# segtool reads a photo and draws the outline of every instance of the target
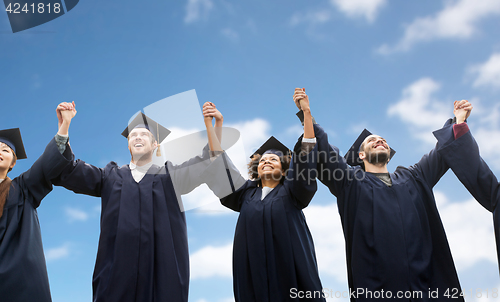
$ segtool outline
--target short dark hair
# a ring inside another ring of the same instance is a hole
[[[257,153],[251,159],[248,165],[248,173],[250,180],[260,180],[258,173],[258,168],[259,162],[262,156],[263,155],[261,155]],[[282,168],[283,169],[281,170],[285,172],[285,175],[289,168],[291,160],[291,155],[285,155],[283,156],[279,156]],[[280,180],[280,184],[284,182],[285,176],[282,176]]]

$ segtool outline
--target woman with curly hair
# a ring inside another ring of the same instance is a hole
[[[308,205],[317,189],[316,181],[312,175],[316,166],[313,158],[316,154],[316,149],[310,147],[315,140],[312,118],[308,100],[304,99],[300,102],[304,117],[304,137],[302,141],[302,153],[291,156],[291,151],[273,136],[254,153],[248,166],[250,179],[238,188],[237,184],[239,180],[233,177],[232,181],[237,188],[232,194],[221,198],[222,205],[240,213],[235,232],[233,250],[233,283],[235,302],[320,301],[325,301],[319,276],[312,237],[308,228],[302,209]],[[221,115],[212,103],[206,103],[203,108],[205,117],[216,117]]]

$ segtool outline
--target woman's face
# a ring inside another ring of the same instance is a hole
[[[265,154],[260,158],[258,166],[258,174],[260,178],[277,180],[279,181],[283,174],[280,158],[277,154]]]
[[[0,142],[0,170],[7,171],[12,168],[14,167],[15,163],[13,162],[14,156],[12,149],[7,145],[3,143]]]

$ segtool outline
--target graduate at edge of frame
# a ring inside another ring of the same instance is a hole
[[[310,159],[316,154],[314,130],[308,101],[304,100],[302,105],[306,114],[301,153],[291,156],[291,151],[274,137],[267,140],[252,156],[248,166],[250,179],[245,182],[236,168],[232,165],[230,179],[238,189],[229,195],[216,192],[226,172],[216,174],[217,169],[207,169],[206,172],[214,182],[207,184],[221,200],[222,205],[239,213],[233,244],[233,289],[236,302],[314,301],[325,301],[319,276],[313,240],[305,219],[302,209],[308,206],[316,191],[317,185],[309,170],[317,167]],[[216,117],[221,115],[214,105],[206,103],[203,108],[204,116]],[[216,160],[221,161],[225,154]]]
[[[500,263],[500,213],[498,209],[498,204],[500,200],[500,184],[491,170],[481,157],[478,145],[473,136],[466,122],[472,108],[472,106],[467,100],[455,101],[455,110],[462,113],[460,117],[457,117],[457,123],[454,127],[456,139],[451,143],[442,148],[439,152],[443,157],[462,184],[464,185],[471,194],[484,208],[493,213],[494,228],[496,241],[498,262]]]
[[[393,301],[464,301],[460,284],[445,232],[438,211],[432,189],[449,168],[445,161],[438,151],[455,139],[451,119],[441,129],[433,133],[438,140],[436,147],[421,158],[419,162],[407,168],[399,166],[393,174],[388,172],[387,165],[394,152],[383,137],[369,133],[366,129],[344,157],[339,156],[339,150],[328,143],[327,135],[319,125],[314,125],[319,155],[318,178],[336,196],[346,244],[346,253],[349,288],[355,294],[351,296],[351,301],[379,301],[384,298]],[[296,88],[294,100],[306,97],[305,91]]]
[[[43,153],[35,162],[30,169],[11,180],[7,175],[14,167],[17,160],[27,159],[19,128],[0,130],[0,301],[17,302],[35,301],[40,302],[51,302],[51,297],[38,217],[37,210],[42,200],[52,189],[52,180],[58,176],[66,165],[72,160],[72,155],[69,145],[61,150],[60,146],[66,145],[67,141],[69,125],[76,112],[75,110],[66,110],[63,103],[56,108],[59,121],[59,129],[56,137],[51,140]]]
[[[203,149],[202,154],[179,165],[174,165],[168,161],[161,167],[152,163],[153,152],[170,132],[143,113],[139,113],[121,134],[127,139],[131,157],[130,165],[119,166],[112,161],[103,168],[98,168],[79,159],[73,162],[65,169],[56,183],[76,193],[84,194],[101,198],[101,229],[93,278],[93,302],[187,302],[189,285],[189,260],[187,230],[185,215],[178,200],[181,194],[187,194],[202,183],[200,169],[211,162],[208,146]],[[223,121],[216,121],[221,125]]]

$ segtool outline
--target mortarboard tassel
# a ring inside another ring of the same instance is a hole
[[[158,129],[159,127],[157,123],[157,142],[158,146],[157,147],[156,156],[160,157],[161,155],[161,148],[159,140],[159,129]]]

